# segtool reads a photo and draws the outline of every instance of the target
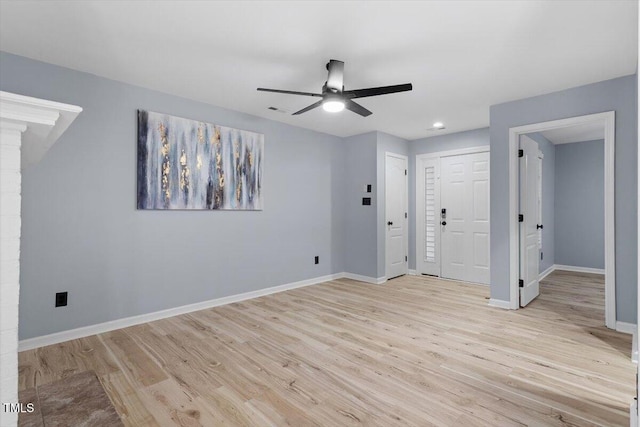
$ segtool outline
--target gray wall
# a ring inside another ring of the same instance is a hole
[[[344,239],[345,271],[370,277],[378,277],[377,252],[377,212],[378,206],[384,203],[384,198],[378,199],[377,180],[377,136],[375,131],[369,133],[350,137],[344,139],[346,174],[344,185],[345,195],[344,205],[345,213],[344,221],[345,225]],[[362,206],[362,197],[372,197],[372,206]],[[364,188],[368,184],[372,184],[372,193],[365,193]]]
[[[409,144],[409,269],[416,269],[416,219],[415,215],[416,211],[416,183],[415,166],[416,155],[443,151],[447,151],[479,146],[490,145],[489,128],[484,128],[467,131],[430,137],[411,141]]]
[[[377,192],[379,202],[377,208],[377,278],[386,276],[386,234],[385,211],[385,177],[386,173],[385,164],[385,157],[386,152],[408,156],[409,152],[409,141],[381,132],[376,132],[377,138]],[[411,193],[407,193],[410,200],[412,198]]]
[[[509,128],[529,124],[607,111],[616,110],[615,136],[616,140],[615,166],[616,194],[615,213],[616,233],[616,277],[617,321],[636,323],[637,237],[637,202],[638,198],[637,177],[637,74],[548,94],[492,106],[490,110],[491,164],[491,297],[500,300],[510,300],[509,269],[509,181],[508,136]]]
[[[555,200],[555,264],[604,269],[604,140],[583,142],[557,145],[555,175],[556,179]]]
[[[23,176],[20,317],[20,335],[22,339],[334,273],[344,271],[343,211],[345,172],[343,141],[339,138],[125,84],[8,54],[0,55],[0,90],[79,105],[85,109],[40,163],[24,170]],[[205,211],[136,211],[136,112],[138,108],[171,114],[265,134],[264,210],[259,212]],[[69,290],[69,306],[54,309],[54,293]],[[375,174],[375,145],[368,161]],[[320,255],[320,265],[314,265],[314,255]]]
[[[556,147],[540,133],[532,133],[527,135],[538,143],[539,149],[543,152],[542,171],[542,223],[544,227],[542,231],[542,246],[543,258],[540,262],[539,267],[539,272],[543,272],[555,263],[555,244],[556,240],[555,227],[555,213]]]
[[[345,271],[377,279],[385,277],[385,239],[386,235],[385,218],[385,152],[408,155],[408,141],[382,132],[371,132],[369,133],[345,138],[346,183],[345,220]],[[372,197],[372,206],[362,206],[362,197]],[[363,191],[366,184],[372,184],[372,193],[368,194]]]

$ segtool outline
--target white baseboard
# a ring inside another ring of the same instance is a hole
[[[616,331],[629,334],[633,334],[637,332],[637,326],[638,325],[625,322],[617,321],[616,324]]]
[[[632,346],[632,361],[638,364],[638,356],[639,358],[638,349],[638,330],[637,325],[625,322],[617,321],[616,324],[616,331],[633,335]]]
[[[638,427],[640,424],[638,418],[638,404],[637,400],[634,400],[630,406],[630,427]]]
[[[361,275],[353,273],[349,273],[345,272],[346,273],[342,273],[342,277],[354,280],[368,283],[373,284],[382,284],[386,282],[388,278],[384,277],[374,278],[372,277]]]
[[[564,265],[555,264],[552,266],[554,270],[558,270],[574,272],[590,273],[597,274],[605,274],[605,270],[603,269],[584,267]]]
[[[510,301],[502,300],[491,298],[488,304],[489,306],[504,309],[511,309],[511,306]]]
[[[539,275],[539,281],[543,280],[545,278],[554,271],[555,271],[556,266],[554,265],[552,265],[549,267],[541,273]]]
[[[19,352],[45,346],[102,333],[135,325],[162,319],[205,309],[264,296],[289,290],[347,277],[347,273],[338,273],[267,288],[191,304],[154,312],[115,320],[32,338],[19,341],[18,348]]]
[[[409,269],[408,271],[408,275],[416,276],[417,274],[417,270],[413,269]]]

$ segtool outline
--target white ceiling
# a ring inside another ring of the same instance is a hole
[[[488,126],[490,105],[635,73],[637,61],[637,1],[553,1],[299,2],[75,1],[0,1],[0,50],[315,130],[343,136],[378,130],[409,139],[435,135],[427,130],[437,120],[445,123],[447,133]],[[325,63],[331,58],[345,61],[345,87],[350,89],[410,82],[415,86],[412,92],[363,99],[359,102],[374,113],[365,119],[348,111],[333,115],[317,109],[297,117],[266,109],[271,105],[292,112],[312,103],[313,98],[257,92],[258,87],[318,92],[326,78]]]
[[[604,122],[600,123],[590,123],[579,125],[560,128],[542,132],[541,133],[544,137],[555,145],[604,139]]]

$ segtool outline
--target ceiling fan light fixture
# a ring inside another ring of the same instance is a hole
[[[333,98],[335,99],[328,99],[324,101],[323,100],[322,106],[325,111],[333,113],[339,112],[345,109],[345,104],[342,100]]]
[[[347,109],[363,117],[369,117],[373,113],[353,100],[355,99],[389,94],[410,91],[412,90],[412,84],[408,83],[396,85],[375,87],[345,91],[343,82],[344,62],[331,59],[327,65],[328,75],[327,80],[322,88],[322,93],[301,92],[297,91],[262,88],[257,88],[258,91],[298,95],[321,98],[314,103],[291,114],[294,115],[299,115],[307,112],[322,106],[326,112],[336,113]]]

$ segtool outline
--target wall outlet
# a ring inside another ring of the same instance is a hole
[[[57,292],[55,296],[55,307],[58,307],[67,306],[68,294],[68,292]]]
[[[365,187],[365,192],[367,193],[371,193],[372,191],[372,185],[370,184],[366,184]]]
[[[317,264],[315,265],[319,264],[319,256],[315,256],[314,260],[314,264]]]
[[[362,205],[366,206],[370,206],[371,204],[371,198],[369,197],[366,197],[362,198]]]

